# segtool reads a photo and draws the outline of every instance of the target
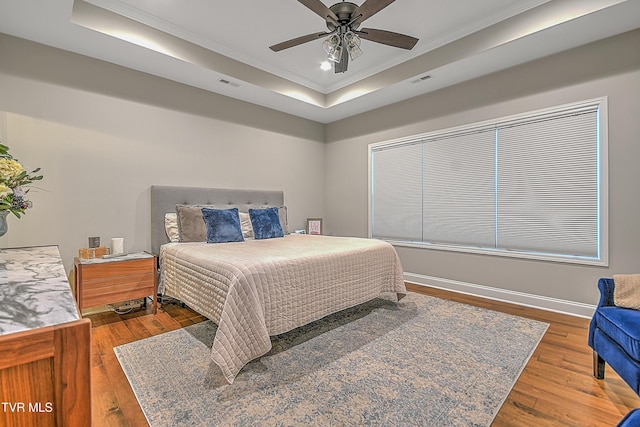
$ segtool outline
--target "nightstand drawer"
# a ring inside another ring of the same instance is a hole
[[[128,277],[151,272],[152,274],[154,267],[150,259],[142,259],[140,260],[131,260],[114,262],[99,264],[88,264],[82,266],[83,272],[83,279],[85,283],[94,280],[108,280]]]
[[[87,279],[83,280],[83,289],[81,306],[86,307],[90,307],[139,298],[141,293],[146,293],[146,296],[152,296],[155,288],[154,277],[153,271],[148,273],[136,274],[128,276],[115,276],[111,278],[105,278]]]
[[[130,300],[153,295],[154,291],[154,287],[150,286],[145,293],[143,288],[130,288],[122,290],[113,290],[110,292],[106,292],[93,294],[85,294],[82,299],[82,307],[93,307]],[[144,295],[139,294],[142,291]]]

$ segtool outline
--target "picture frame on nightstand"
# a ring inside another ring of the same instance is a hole
[[[322,233],[322,218],[307,218],[306,233],[312,235],[321,235]]]

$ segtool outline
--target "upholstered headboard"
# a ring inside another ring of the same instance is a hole
[[[221,209],[236,207],[241,211],[247,212],[249,208],[259,208],[267,206],[284,206],[284,195],[283,191],[247,190],[191,187],[161,186],[151,186],[151,249],[154,254],[159,254],[160,246],[169,242],[166,234],[164,218],[166,213],[175,211],[176,204],[202,204],[211,205]]]

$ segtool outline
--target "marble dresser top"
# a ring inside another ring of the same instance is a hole
[[[57,246],[33,247],[9,249],[0,249],[0,336],[16,332],[47,326],[51,326],[80,319],[74,299]]]

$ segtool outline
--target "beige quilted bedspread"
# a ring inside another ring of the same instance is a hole
[[[282,238],[219,244],[193,243],[169,243],[160,248],[161,272],[160,285],[166,295],[176,298],[215,322],[218,326],[212,349],[212,357],[230,383],[246,363],[268,352],[271,348],[270,336],[283,333],[338,311],[366,302],[385,292],[406,293],[400,261],[394,248],[388,243],[372,239],[301,235],[290,235]]]

